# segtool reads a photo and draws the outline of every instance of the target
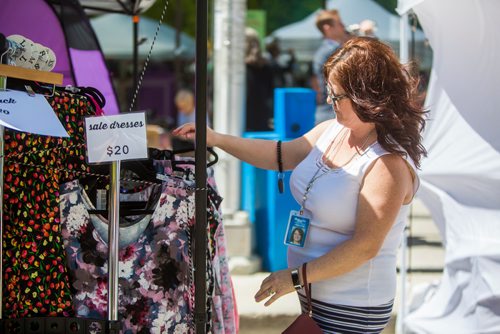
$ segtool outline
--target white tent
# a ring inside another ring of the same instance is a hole
[[[434,51],[433,72],[426,102],[431,109],[430,118],[424,137],[424,144],[429,152],[428,158],[423,161],[421,176],[422,182],[418,196],[427,206],[439,228],[446,252],[444,273],[440,284],[424,298],[420,297],[421,304],[414,303],[404,323],[408,333],[500,333],[500,132],[496,129],[500,123],[500,66],[496,61],[500,55],[500,45],[495,27],[500,11],[500,2],[493,0],[399,0],[399,12],[414,9]]]
[[[95,12],[99,13],[103,11],[122,12],[130,15],[144,12],[152,6],[156,1],[156,0],[95,0],[79,0],[82,6],[90,12]]]
[[[91,19],[92,26],[95,31],[104,54],[107,58],[122,59],[131,59],[133,51],[133,40],[132,17],[127,15],[119,14],[106,14],[101,16]],[[177,49],[175,46],[175,30],[167,25],[162,24],[156,41],[153,49],[152,56],[152,60],[168,60],[172,59],[176,56],[183,58],[194,58],[195,48],[195,43],[193,39],[185,33],[181,33],[181,47]],[[146,57],[149,51],[155,32],[157,28],[158,22],[142,16],[139,23],[139,33],[138,40],[146,39],[139,47],[139,57]]]
[[[377,29],[376,34],[378,38],[391,44],[398,50],[399,38],[399,16],[390,13],[374,1],[370,0],[329,0],[327,3],[327,8],[334,8],[339,10],[342,20],[346,27],[353,24],[357,24],[366,19],[371,19],[376,23]],[[309,61],[320,43],[322,37],[315,24],[316,15],[320,11],[318,9],[302,20],[280,28],[275,31],[270,35],[279,39],[283,49],[291,48],[295,50],[297,56],[300,60]],[[418,30],[415,34],[415,41],[421,45],[425,43],[425,36],[422,31]],[[428,62],[423,66],[430,66],[429,55],[420,55],[418,59],[424,59]]]

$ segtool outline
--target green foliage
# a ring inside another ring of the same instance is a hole
[[[247,0],[247,9],[262,9],[266,11],[266,19],[267,35],[275,30],[285,25],[301,20],[317,9],[323,7],[325,2],[324,0],[310,0],[306,1],[302,0]],[[164,22],[173,27],[176,27],[176,19],[182,31],[194,37],[195,35],[196,13],[196,0],[158,0],[144,15],[154,19],[159,20],[166,1],[168,1],[167,13]],[[396,13],[397,0],[374,0],[391,13]],[[214,0],[207,0],[209,3],[209,13],[213,5]]]
[[[144,13],[144,15],[153,19],[159,20],[165,6],[166,1],[168,1],[166,16],[163,22],[175,28],[177,24],[180,24],[180,30],[194,37],[195,36],[196,22],[196,0],[157,0],[150,9]]]
[[[376,2],[390,12],[390,13],[397,14],[395,10],[395,9],[397,6],[397,0],[373,0]]]
[[[267,18],[266,22],[267,34],[269,34],[275,30],[285,25],[301,20],[319,8],[323,6],[323,0],[312,0],[308,1],[300,0],[274,1],[264,0],[248,0],[247,5],[248,9],[262,9],[266,11]]]

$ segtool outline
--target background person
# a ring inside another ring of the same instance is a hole
[[[269,63],[271,67],[273,74],[274,86],[275,88],[282,87],[293,87],[294,85],[293,73],[296,59],[293,49],[290,49],[285,53],[282,52],[278,38],[274,38],[271,42],[266,45],[266,49]]]
[[[185,89],[181,89],[176,93],[174,101],[178,112],[177,117],[177,124],[179,125],[191,122],[195,122],[195,106],[194,95],[192,91]]]
[[[290,190],[303,210],[303,219],[309,219],[309,227],[303,248],[288,246],[288,269],[277,271],[265,278],[255,296],[257,302],[267,299],[266,306],[296,289],[304,310],[305,300],[302,285],[301,267],[307,262],[307,277],[312,286],[313,317],[325,333],[348,331],[354,333],[380,333],[390,319],[396,287],[396,253],[401,240],[409,207],[419,184],[416,170],[426,152],[421,143],[421,132],[425,124],[425,112],[416,99],[417,85],[410,72],[402,65],[390,47],[373,38],[357,37],[347,42],[329,58],[324,67],[324,75],[328,89],[328,100],[337,114],[336,118],[319,124],[303,136],[282,144],[281,159],[285,170],[293,170],[290,180]],[[259,139],[245,139],[215,132],[207,129],[207,145],[218,147],[238,158],[260,168],[277,170],[279,159],[275,142]],[[175,134],[191,139],[195,137],[195,126],[191,123],[174,130]]]
[[[323,35],[323,39],[320,46],[316,51],[313,57],[313,75],[311,79],[311,87],[318,93],[316,98],[317,106],[315,114],[315,123],[318,124],[335,116],[332,112],[326,100],[325,82],[323,76],[322,69],[326,61],[344,42],[350,38],[350,35],[348,34],[337,10],[334,9],[330,10],[324,10],[319,13],[316,18],[316,25],[318,29]]]
[[[376,34],[377,28],[375,21],[368,19],[364,19],[366,20],[361,21],[359,25],[359,32],[360,36],[363,36],[376,38]]]
[[[246,131],[269,131],[274,129],[274,121],[273,123],[274,113],[273,105],[274,97],[274,85],[273,70],[268,60],[263,57],[261,47],[259,36],[255,30],[251,28],[246,28],[246,48],[245,53],[246,75],[246,118],[245,127]]]

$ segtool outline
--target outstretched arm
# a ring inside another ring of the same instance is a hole
[[[278,166],[277,162],[276,141],[271,140],[243,138],[219,133],[207,127],[207,146],[212,147],[217,147],[237,158],[259,168],[271,170],[277,170]],[[314,128],[303,136],[288,142],[282,143],[282,158],[284,170],[290,170],[296,167],[306,156],[312,148],[321,134],[326,128],[329,122],[324,122]],[[195,123],[188,123],[174,130],[172,134],[190,140],[194,140],[196,131]]]

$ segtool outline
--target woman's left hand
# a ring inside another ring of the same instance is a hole
[[[269,297],[271,297],[265,302],[264,306],[268,306],[270,305],[279,298],[291,292],[295,291],[291,277],[291,269],[286,269],[272,273],[267,277],[263,281],[259,290],[254,297],[257,303]]]

